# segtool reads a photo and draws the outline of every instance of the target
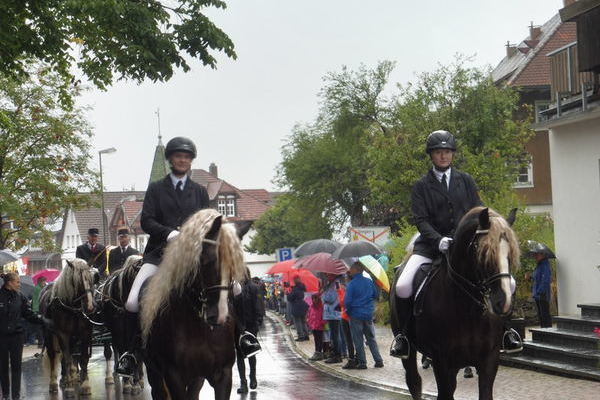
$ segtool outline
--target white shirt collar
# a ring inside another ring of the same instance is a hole
[[[169,173],[169,175],[171,179],[172,185],[173,183],[174,188],[176,188],[178,182],[181,181],[182,181],[182,190],[184,188],[188,178],[188,176],[187,174],[185,175],[181,178],[176,177],[173,173]]]
[[[446,180],[448,185],[449,185],[451,174],[451,167],[449,167],[446,171],[442,172],[437,170],[438,169],[433,168],[433,172],[437,180],[440,182],[442,181],[442,178],[445,173],[446,177]]]

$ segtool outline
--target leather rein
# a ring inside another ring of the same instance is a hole
[[[478,282],[475,283],[466,278],[455,270],[452,266],[448,252],[444,252],[451,281],[470,299],[478,306],[481,308],[483,314],[490,309],[490,304],[491,284],[503,278],[512,276],[510,272],[510,264],[508,273],[499,272],[488,277],[480,276]],[[476,252],[478,245],[477,237],[489,234],[489,229],[477,229],[468,245],[468,249],[473,248]]]

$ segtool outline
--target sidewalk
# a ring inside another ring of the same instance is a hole
[[[563,377],[526,370],[500,366],[496,378],[494,386],[494,399],[499,400],[514,400],[518,399],[533,400],[560,400],[565,399],[594,400],[600,398],[600,382],[596,382]],[[369,368],[365,370],[345,370],[340,367],[344,364],[326,364],[322,362],[309,362],[315,367],[323,371],[343,378],[408,394],[408,390],[405,383],[404,372],[401,360],[389,356],[389,349],[392,339],[391,330],[387,327],[376,326],[376,338],[385,364],[384,368],[373,368],[374,363],[367,346],[365,348]],[[269,316],[280,322],[288,336],[291,346],[301,357],[307,361],[314,351],[314,340],[303,342],[294,342],[295,330],[285,326],[279,315],[269,312]],[[478,399],[477,378],[465,379],[460,371],[457,380],[457,389],[455,393],[455,399]],[[420,367],[420,355],[419,358],[419,373],[423,380],[423,392],[433,398],[437,392],[434,375],[431,368],[424,370]]]

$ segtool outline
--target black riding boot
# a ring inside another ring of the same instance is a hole
[[[508,354],[522,351],[523,347],[522,340],[520,336],[515,330],[511,328],[507,328],[503,335],[503,341],[502,348],[501,352],[507,353]]]
[[[403,359],[407,359],[410,351],[410,344],[406,335],[407,328],[412,314],[412,302],[408,299],[397,299],[398,311],[397,313],[399,321],[402,327],[400,332],[393,340],[390,349],[390,356]]]

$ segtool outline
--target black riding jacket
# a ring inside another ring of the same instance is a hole
[[[207,191],[204,187],[193,181],[188,176],[180,199],[168,174],[164,179],[150,183],[146,192],[143,205],[141,219],[141,227],[150,237],[144,252],[144,261],[157,265],[160,263],[168,235],[174,230],[178,230],[188,217],[201,209],[209,208],[209,199]]]
[[[442,237],[452,237],[457,226],[462,217],[472,208],[482,204],[478,194],[478,189],[473,179],[470,175],[451,168],[449,190],[445,189],[437,179],[432,169],[416,182],[412,190],[412,223],[418,228],[420,235],[415,243],[413,253],[434,259],[439,253],[438,246]]]
[[[127,258],[132,255],[136,255],[140,254],[138,250],[130,246],[123,252],[120,246],[110,250],[108,259],[109,275],[118,270],[122,267]],[[100,272],[101,277],[105,277],[106,273],[106,265]]]
[[[28,300],[22,293],[7,289],[3,287],[0,290],[0,335],[8,335],[24,333],[23,318],[24,318],[33,323],[42,324],[42,319],[32,311]]]

